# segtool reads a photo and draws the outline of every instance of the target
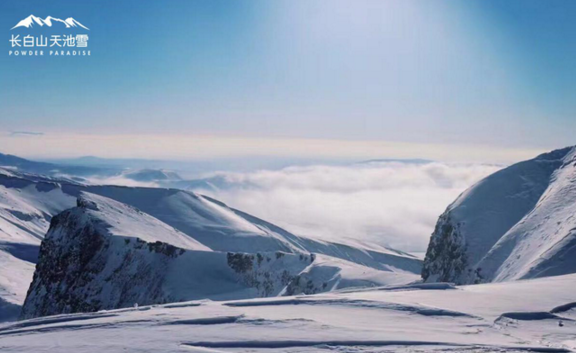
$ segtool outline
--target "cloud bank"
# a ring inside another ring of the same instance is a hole
[[[423,164],[388,162],[378,162],[345,166],[321,166],[291,167],[276,171],[266,170],[244,173],[219,173],[211,178],[218,181],[218,188],[204,188],[201,192],[225,202],[229,205],[279,225],[295,233],[332,241],[352,241],[381,244],[408,251],[424,251],[438,217],[459,194],[474,183],[502,167],[494,165],[429,163]]]

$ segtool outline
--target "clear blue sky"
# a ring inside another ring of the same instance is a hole
[[[576,143],[576,1],[488,0],[395,0],[377,1],[352,0],[196,1],[45,1],[5,0],[0,3],[0,38],[4,37],[4,53],[0,53],[0,123],[2,131],[35,131],[50,134],[202,134],[277,139],[321,139],[423,143],[475,144],[519,148],[553,148]],[[10,28],[30,14],[63,18],[72,17],[89,27],[91,56],[87,58],[8,57]]]

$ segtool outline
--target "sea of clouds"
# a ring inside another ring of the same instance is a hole
[[[239,209],[281,226],[294,233],[332,241],[347,241],[351,240],[388,246],[407,251],[424,252],[438,217],[459,194],[471,185],[502,167],[497,165],[428,163],[373,162],[339,166],[320,165],[300,167],[296,166],[278,170],[264,170],[245,173],[218,173],[214,176],[218,183],[216,188],[207,187],[199,191]]]
[[[205,174],[203,178],[191,183],[193,191],[215,198],[233,207],[278,225],[296,234],[324,240],[382,245],[414,253],[424,253],[438,217],[459,194],[478,181],[502,168],[502,165],[459,163],[425,162],[411,163],[403,162],[378,161],[343,165],[321,165],[295,166],[274,170],[260,170],[245,172],[217,172]],[[91,183],[154,187],[175,187],[161,182],[137,182],[120,175],[111,178],[91,179]]]

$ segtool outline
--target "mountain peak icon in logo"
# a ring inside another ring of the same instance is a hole
[[[89,30],[88,28],[77,21],[74,18],[70,17],[64,20],[50,16],[46,17],[45,19],[32,15],[30,15],[16,24],[12,29],[19,27],[33,28],[38,26],[41,27],[45,26],[49,27],[56,26],[64,26],[67,28],[80,27]]]

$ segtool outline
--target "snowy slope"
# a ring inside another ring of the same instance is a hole
[[[427,282],[447,281],[463,284],[571,273],[576,271],[574,261],[569,261],[571,236],[573,207],[576,197],[572,187],[576,177],[573,164],[575,148],[566,148],[541,155],[534,159],[513,165],[494,174],[481,181],[466,191],[440,216],[427,251],[422,274]]]
[[[307,294],[315,294],[319,292],[325,292],[348,288],[373,287],[387,285],[398,285],[419,282],[418,276],[408,272],[396,272],[379,270],[369,267],[359,265],[351,262],[325,255],[315,255],[313,262],[289,283],[281,294],[284,295]]]
[[[88,186],[83,189],[95,194],[102,195],[133,206],[153,216],[196,239],[201,243],[215,250],[224,251],[251,252],[256,251],[282,251],[291,252],[297,249],[286,237],[256,224],[237,214],[223,204],[194,193],[172,189],[146,188],[134,188],[110,186]]]
[[[37,179],[27,178],[23,175],[0,169],[0,242],[8,242],[34,244],[39,244],[48,228],[50,219],[53,215],[75,204],[75,197],[68,194],[63,191],[60,183],[51,179]]]
[[[0,169],[0,321],[10,320],[17,317],[32,278],[39,247],[41,240],[48,229],[50,220],[53,215],[75,204],[75,198],[63,192],[59,183],[49,178],[34,177],[24,178],[10,171]]]
[[[258,252],[253,254],[214,252],[175,229],[134,208],[100,196],[83,193],[78,200],[78,206],[53,217],[50,228],[41,246],[39,260],[22,312],[22,317],[29,317],[127,307],[132,305],[162,303],[207,298],[217,300],[296,294],[304,293],[308,294],[355,286],[373,286],[394,283],[408,283],[418,280],[416,274],[397,275],[388,271],[380,271],[326,256],[319,260],[315,254],[300,253],[296,254]]]
[[[421,261],[412,255],[391,249],[381,248],[370,250],[357,245],[340,244],[328,242],[322,242],[295,235],[266,221],[229,207],[220,201],[188,191],[154,188],[134,188],[111,186],[85,186],[82,190],[107,197],[133,206],[190,236],[214,250],[222,251],[245,252],[249,253],[258,251],[263,252],[280,251],[292,253],[307,252],[324,254],[378,269],[386,271],[420,273]]]
[[[576,350],[576,303],[573,296],[576,291],[576,276],[569,275],[532,280],[458,287],[440,283],[397,287],[385,287],[355,291],[345,291],[318,295],[260,299],[226,302],[197,301],[84,314],[62,315],[0,325],[0,346],[3,352],[171,352],[411,352],[568,352]]]
[[[30,284],[31,276],[34,271],[34,264],[16,257],[6,251],[0,251],[0,322],[15,320],[20,314],[20,309],[25,298],[26,290]]]
[[[136,235],[142,240],[148,242],[154,242],[158,241],[172,245],[180,248],[192,250],[210,251],[211,249],[202,244],[190,237],[143,212],[135,208],[104,197],[86,193],[82,193],[77,202],[79,207],[98,219],[102,222],[108,225],[107,232],[119,236],[132,236]]]
[[[554,172],[550,185],[544,193],[533,210],[504,235],[478,264],[480,277],[487,281],[501,281],[576,273],[576,147],[564,159],[564,164]]]

